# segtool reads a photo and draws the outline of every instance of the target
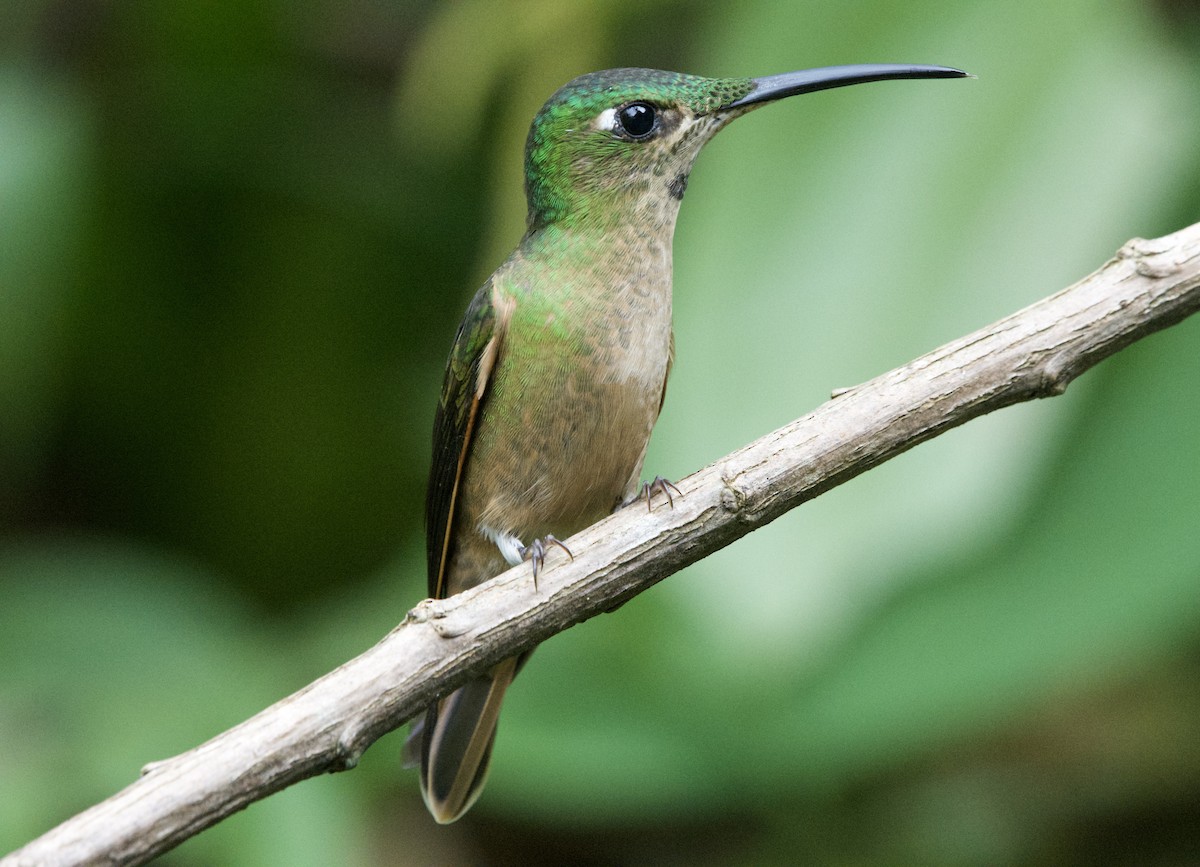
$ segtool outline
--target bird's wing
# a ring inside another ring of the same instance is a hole
[[[455,336],[434,423],[433,454],[426,501],[426,520],[428,571],[428,591],[431,597],[440,598],[445,595],[445,572],[452,553],[458,495],[476,424],[501,348],[512,305],[500,301],[492,279],[474,297]]]
[[[669,335],[669,342],[667,362],[663,380],[659,406],[659,414],[665,402],[666,391],[667,385],[675,357],[675,343],[673,327]]]

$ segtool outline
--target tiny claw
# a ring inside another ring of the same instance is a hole
[[[556,546],[565,552],[572,561],[574,559],[573,554],[566,545],[551,534],[549,534],[543,538],[545,542]]]
[[[545,552],[545,548],[542,540],[534,538],[530,545],[521,547],[517,550],[523,560],[528,559],[532,565],[534,583],[536,588],[537,576],[540,568],[544,561]]]
[[[683,494],[677,486],[669,480],[661,476],[656,476],[652,482],[644,482],[638,495],[635,499],[646,498],[648,512],[652,511],[652,498],[655,492],[661,492],[668,500],[669,506],[673,509],[674,503],[671,490],[683,498]]]
[[[547,534],[545,537],[533,540],[529,546],[521,547],[518,552],[522,558],[530,560],[532,566],[535,591],[537,587],[537,576],[544,563],[548,545],[560,547],[573,560],[573,554],[567,546],[551,534]]]

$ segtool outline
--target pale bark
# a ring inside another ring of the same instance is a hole
[[[367,747],[478,669],[521,651],[578,622],[605,611],[796,506],[931,437],[993,410],[1028,399],[1061,394],[1075,377],[1132,342],[1183,319],[1200,307],[1200,228],[1200,223],[1158,240],[1133,240],[1100,270],[1071,287],[864,384],[847,390],[803,417],[680,481],[673,508],[658,494],[652,513],[637,505],[619,512],[568,541],[574,561],[552,548],[535,590],[528,565],[520,566],[479,587],[448,600],[422,602],[377,645],[312,684],[195,749],[155,765],[126,788],[1,860],[0,865],[142,863],[259,799],[311,775],[352,768]]]

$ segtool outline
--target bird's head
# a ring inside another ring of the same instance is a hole
[[[652,226],[656,221],[673,220],[693,163],[702,146],[729,121],[761,105],[795,94],[884,79],[962,77],[967,74],[947,67],[879,64],[819,68],[759,78],[714,79],[658,70],[629,68],[590,73],[576,78],[553,94],[534,118],[527,141],[525,171],[530,230],[559,221],[606,223],[640,218]]]

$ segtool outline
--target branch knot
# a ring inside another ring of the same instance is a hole
[[[729,467],[723,467],[720,475],[722,486],[719,496],[719,501],[723,510],[744,520],[743,514],[748,497],[745,491],[735,485],[735,481],[740,474],[734,471]]]
[[[1176,247],[1161,247],[1156,245],[1163,239],[1148,240],[1139,238],[1134,238],[1125,243],[1118,251],[1117,258],[1132,261],[1136,272],[1140,276],[1152,279],[1162,279],[1176,274],[1183,266],[1182,261],[1169,255]]]

